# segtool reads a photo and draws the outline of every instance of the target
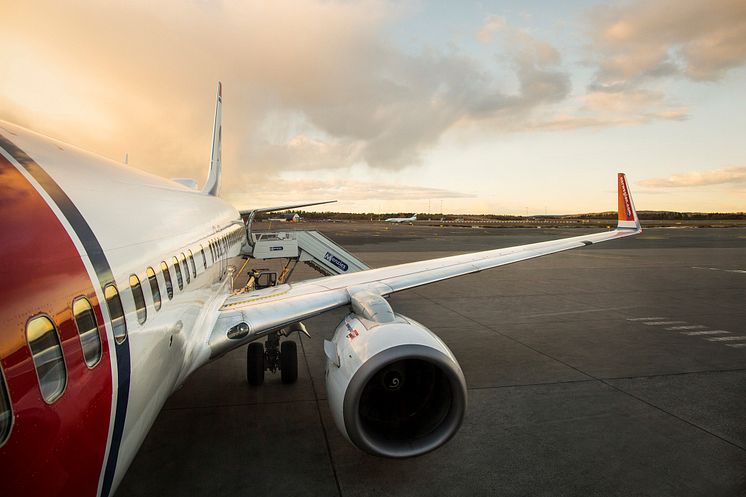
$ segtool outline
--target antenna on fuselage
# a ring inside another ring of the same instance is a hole
[[[221,123],[222,103],[222,84],[218,81],[218,86],[213,130],[212,141],[212,146],[210,163],[208,175],[206,182],[202,189],[202,192],[210,195],[217,196],[220,187],[221,173],[221,143],[222,127]]]

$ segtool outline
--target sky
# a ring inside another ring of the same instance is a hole
[[[615,210],[616,171],[627,172],[638,210],[746,211],[746,4],[743,0],[550,1],[360,1],[304,0],[261,2],[230,0],[132,0],[125,2],[0,0],[0,118],[119,161],[128,153],[129,165],[167,177],[192,177],[201,185],[207,172],[217,80],[223,83],[223,179],[221,196],[241,208],[335,199],[334,210],[356,212],[531,214],[559,214]]]

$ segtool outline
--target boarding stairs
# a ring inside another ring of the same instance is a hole
[[[286,259],[292,263],[303,262],[326,276],[356,272],[369,269],[367,265],[331,240],[317,231],[312,231],[292,230],[294,231],[249,233],[250,243],[244,247],[243,254],[253,258],[262,260],[279,259]]]

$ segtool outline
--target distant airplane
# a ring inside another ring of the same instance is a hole
[[[331,339],[324,342],[326,390],[332,418],[343,435],[355,446],[374,455],[401,458],[420,455],[440,447],[459,430],[466,408],[466,382],[454,354],[428,328],[394,311],[385,297],[400,291],[541,256],[634,235],[642,232],[623,173],[618,175],[618,226],[611,231],[391,266],[234,293],[229,263],[249,241],[241,212],[218,197],[221,177],[221,88],[219,84],[208,178],[201,190],[158,177],[0,121],[0,229],[2,233],[0,281],[0,483],[3,496],[109,496],[114,493],[168,397],[198,368],[246,344],[248,383],[261,384],[268,364],[278,364],[283,383],[297,380],[297,342],[279,339],[303,328],[301,321],[330,310],[350,306]],[[256,213],[284,210],[313,204],[293,204],[248,211],[247,225]],[[254,447],[254,453],[261,458],[263,447]]]
[[[408,218],[388,218],[383,221],[385,222],[396,223],[415,222],[417,218],[416,214],[414,214],[414,215]]]

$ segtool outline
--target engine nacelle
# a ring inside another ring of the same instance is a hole
[[[461,425],[466,407],[466,386],[462,371],[454,356],[444,343],[428,329],[415,321],[394,313],[382,297],[367,294],[353,298],[353,312],[344,318],[336,330],[332,342],[326,342],[326,386],[330,408],[339,430],[357,447],[375,455],[398,458],[421,455],[442,445],[454,435]]]

